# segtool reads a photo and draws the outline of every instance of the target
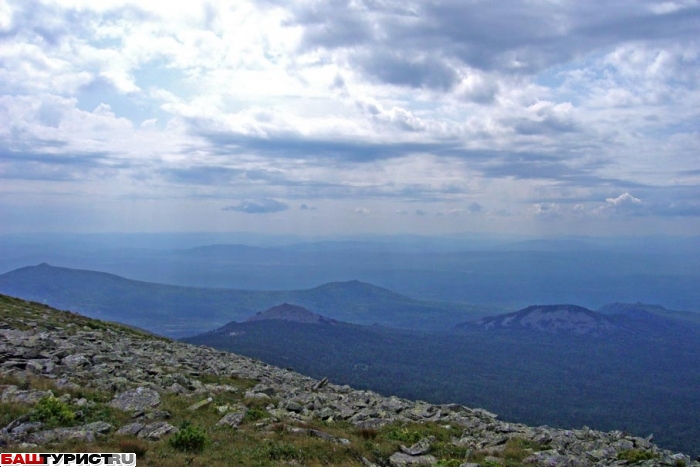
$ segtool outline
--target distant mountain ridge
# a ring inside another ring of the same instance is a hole
[[[670,309],[658,304],[648,304],[640,302],[632,303],[624,303],[616,302],[599,307],[598,311],[602,314],[621,317],[628,317],[638,319],[643,316],[649,319],[663,318],[664,319],[670,319],[678,321],[690,321],[700,325],[700,313],[691,311],[683,311]]]
[[[208,331],[231,321],[241,321],[258,312],[283,303],[292,303],[333,319],[359,324],[379,324],[393,327],[433,331],[446,329],[462,321],[487,315],[487,308],[460,304],[416,300],[380,287],[358,281],[332,282],[308,290],[266,291],[185,287],[130,280],[120,276],[101,272],[57,267],[44,263],[37,266],[25,267],[0,275],[0,293],[48,304],[54,307],[73,310],[95,318],[122,322],[172,337],[182,337]]]

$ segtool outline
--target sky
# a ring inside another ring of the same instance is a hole
[[[238,231],[305,235],[488,232],[544,235],[700,234],[700,1],[439,0],[431,1],[231,1],[199,2],[88,0],[0,0],[0,232],[121,232]]]

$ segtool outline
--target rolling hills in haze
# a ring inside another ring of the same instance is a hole
[[[416,300],[373,285],[355,281],[329,283],[307,290],[279,291],[260,291],[200,288],[165,285],[131,280],[116,275],[92,271],[57,267],[45,264],[22,268],[0,275],[0,293],[40,302],[59,308],[75,310],[90,317],[122,322],[172,337],[181,337],[201,333],[233,320],[242,320],[259,311],[284,302],[297,304],[334,319],[361,324],[379,324],[387,326],[425,330],[444,330],[459,322],[489,314],[489,308],[465,305]]]
[[[44,262],[69,268],[107,272],[135,280],[192,287],[274,291],[285,290],[307,290],[328,282],[347,282],[355,279],[421,300],[466,303],[495,308],[492,313],[516,310],[535,303],[573,303],[593,309],[614,301],[656,303],[679,310],[700,310],[700,268],[700,238],[654,237],[563,237],[529,238],[466,234],[450,236],[426,237],[401,235],[305,239],[266,235],[144,234],[20,236],[0,235],[0,273]]]

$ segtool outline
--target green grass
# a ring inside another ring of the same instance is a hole
[[[639,450],[633,449],[628,450],[620,451],[617,456],[618,460],[624,460],[630,463],[635,463],[640,462],[646,460],[656,459],[658,457],[653,452]]]

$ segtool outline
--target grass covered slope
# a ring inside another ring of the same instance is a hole
[[[328,283],[312,289],[291,291],[257,291],[201,288],[174,286],[137,281],[106,273],[57,267],[42,264],[15,270],[0,276],[0,293],[49,304],[58,308],[73,310],[95,318],[122,322],[173,337],[191,336],[220,326],[230,321],[240,321],[257,312],[285,302],[297,304],[334,319],[361,324],[379,324],[401,328],[434,330],[445,329],[459,322],[483,316],[488,313],[487,309],[466,305],[415,300],[379,287],[357,281]]]

